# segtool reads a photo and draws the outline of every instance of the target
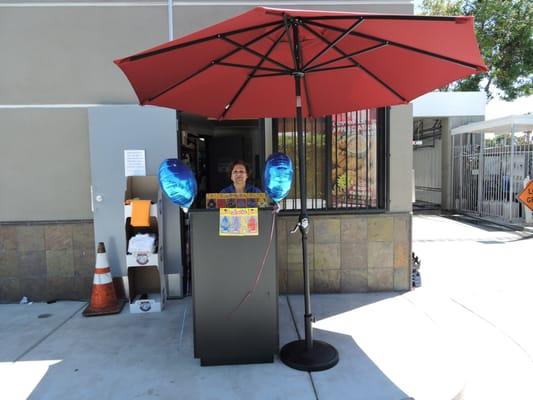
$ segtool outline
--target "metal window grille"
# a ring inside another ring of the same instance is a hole
[[[379,130],[382,134],[378,135],[378,113],[376,109],[371,109],[338,114],[323,118],[308,118],[304,120],[304,136],[308,201],[307,208],[312,210],[363,209],[377,209],[379,204],[383,209],[383,202],[378,199],[378,187],[385,187],[378,184],[378,178],[383,178],[385,174],[378,175],[378,163],[384,169],[385,163],[380,163],[378,159],[379,149],[378,136],[386,136],[383,129]],[[295,118],[274,119],[273,134],[274,150],[286,153],[293,160],[295,171],[293,182],[299,182],[299,173],[297,160],[298,150]],[[281,205],[286,210],[296,210],[300,208],[298,185],[293,185],[291,191]]]

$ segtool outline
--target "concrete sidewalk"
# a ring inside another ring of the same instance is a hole
[[[81,313],[85,303],[70,302],[0,305],[0,319],[2,323],[0,357],[0,398],[11,399],[176,399],[365,399],[401,400],[409,398],[439,400],[460,398],[465,376],[457,364],[459,354],[453,337],[436,324],[417,303],[416,293],[374,293],[364,294],[312,295],[312,306],[317,319],[315,337],[327,341],[339,349],[340,363],[331,370],[315,373],[306,373],[288,368],[276,358],[275,363],[216,367],[200,367],[199,361],[193,358],[191,299],[171,300],[163,313],[132,315],[126,307],[121,314],[103,317],[84,318]],[[279,301],[281,345],[295,339],[303,330],[303,298],[299,296],[280,296]],[[299,326],[295,327],[293,317]]]
[[[533,244],[533,233],[527,230],[515,230],[480,220],[469,222],[469,218],[446,218],[436,215],[415,215],[413,222],[413,249],[422,261],[422,276],[423,290],[415,289],[418,304],[428,313],[438,326],[454,327],[457,342],[462,348],[460,361],[466,370],[467,383],[464,392],[465,400],[499,400],[503,399],[522,400],[533,400],[533,321],[531,317],[533,270],[531,260],[531,251]]]

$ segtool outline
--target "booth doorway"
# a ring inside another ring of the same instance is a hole
[[[195,176],[198,184],[198,193],[191,208],[205,208],[206,204],[205,199],[207,193],[219,192],[231,183],[228,168],[234,160],[243,160],[250,166],[251,174],[248,181],[258,187],[262,188],[261,175],[265,159],[265,127],[264,120],[232,120],[218,121],[187,113],[178,113],[178,138],[180,159],[189,165]],[[187,220],[183,213],[180,213],[181,217],[182,259],[184,274],[183,279],[185,295],[191,295],[191,273],[190,240]]]

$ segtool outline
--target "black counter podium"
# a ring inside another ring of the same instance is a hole
[[[259,236],[231,237],[219,236],[219,209],[208,210],[189,210],[190,224],[194,337],[194,357],[200,359],[201,365],[214,365],[273,362],[273,356],[279,352],[278,327],[278,281],[276,263],[276,239],[275,235],[259,282],[255,290],[242,305],[235,310],[244,296],[253,284],[259,267],[269,242],[272,223],[272,209],[259,209],[258,221]]]

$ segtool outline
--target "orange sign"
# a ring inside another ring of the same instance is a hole
[[[533,211],[533,180],[530,180],[524,189],[517,197],[523,204],[531,210]]]

